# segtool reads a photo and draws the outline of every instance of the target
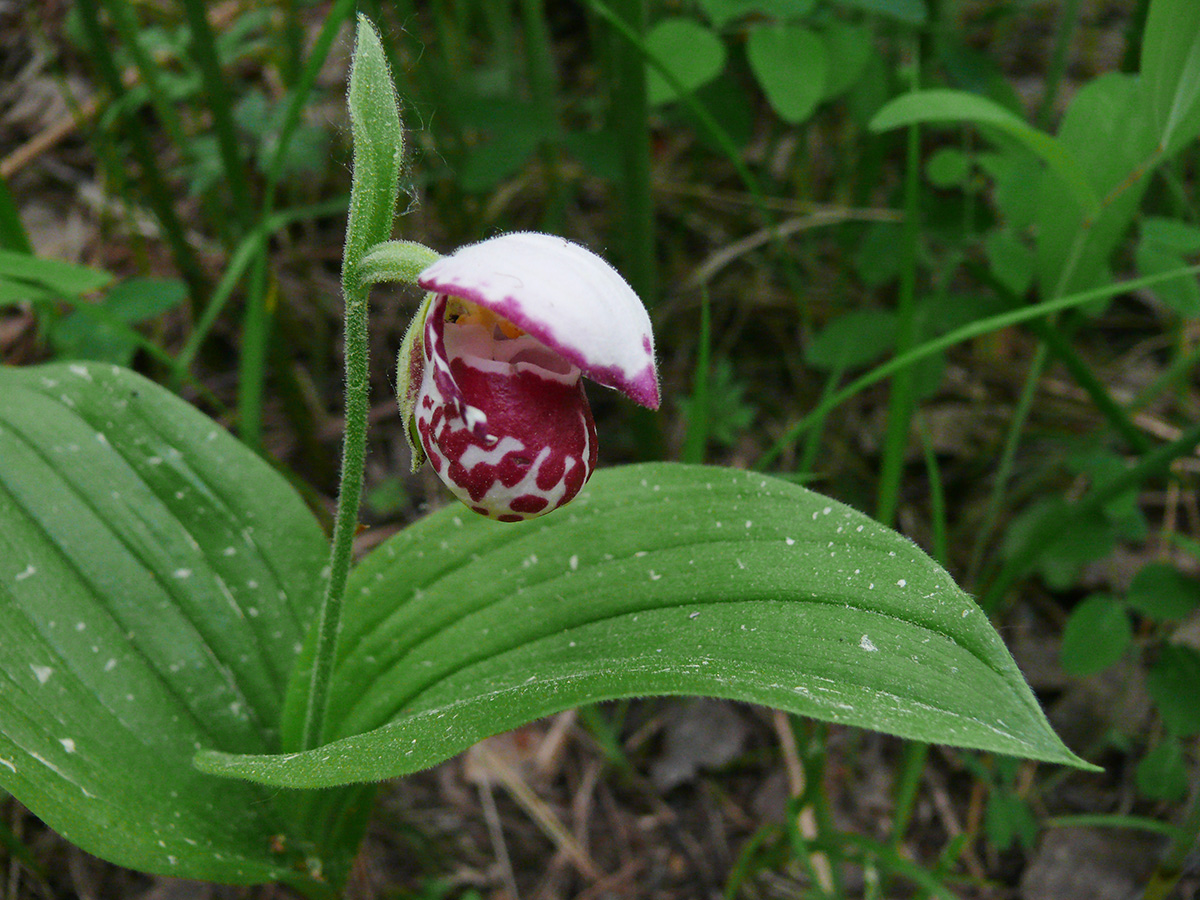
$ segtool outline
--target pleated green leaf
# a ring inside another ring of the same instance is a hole
[[[915,739],[984,749],[1071,765],[1084,765],[1057,739],[1006,649],[980,609],[914,544],[850,508],[798,486],[757,474],[706,467],[652,464],[599,472],[573,504],[546,518],[516,525],[497,524],[452,508],[429,516],[377,548],[353,573],[328,725],[337,739],[315,750],[281,755],[201,753],[202,769],[282,786],[317,787],[386,778],[428,767],[493,734],[584,702],[652,694],[701,694],[764,704],[823,720],[878,729]],[[297,727],[298,694],[285,715],[285,728]]]
[[[307,626],[325,557],[325,542],[312,517],[279,475],[194,408],[141,377],[112,365],[76,364],[0,370],[0,784],[54,829],[92,854],[145,871],[231,882],[254,882],[294,877],[292,856],[271,849],[303,843],[280,806],[288,796],[201,774],[191,764],[201,746],[261,754],[276,749],[284,690]]]

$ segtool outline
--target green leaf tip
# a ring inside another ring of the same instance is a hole
[[[910,541],[836,501],[769,476],[711,467],[652,464],[600,471],[572,505],[536,523],[506,528],[447,508],[423,519],[371,553],[353,573],[332,703],[331,742],[312,751],[277,755],[199,754],[195,763],[206,772],[282,786],[312,788],[383,779],[433,766],[486,737],[582,703],[649,695],[706,695],[760,704],[827,721],[870,728],[909,738],[1094,769],[1061,744],[988,619],[947,573]],[[664,525],[647,531],[647,516]]]

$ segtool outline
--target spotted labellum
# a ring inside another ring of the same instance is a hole
[[[618,390],[645,407],[658,409],[659,395],[650,319],[638,296],[608,263],[576,243],[542,233],[511,233],[462,248],[422,270],[416,282],[429,292],[405,339],[399,358],[399,398],[414,456],[414,469],[426,459],[453,493],[476,512],[503,521],[519,521],[550,512],[573,498],[590,477],[597,460],[596,430],[580,376]]]

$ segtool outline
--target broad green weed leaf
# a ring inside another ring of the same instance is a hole
[[[1200,129],[1200,5],[1193,0],[1154,0],[1149,6],[1141,50],[1141,73],[1154,121],[1156,136],[1165,153],[1169,155],[1190,141]]]
[[[824,42],[809,29],[799,25],[776,24],[755,26],[747,36],[746,51],[751,70],[775,112],[786,122],[796,124],[807,119],[825,94],[826,69],[828,65]]]
[[[862,76],[872,52],[874,41],[873,33],[868,28],[832,20],[821,30],[821,37],[825,44],[826,68],[823,99],[828,99],[841,95],[855,85]]]
[[[717,35],[694,20],[681,17],[674,17],[661,20],[647,32],[645,39],[646,52],[672,73],[685,92],[691,92],[715,79],[725,66],[725,47]],[[678,99],[677,92],[654,66],[647,65],[647,100],[653,106]]]
[[[1187,646],[1166,645],[1160,649],[1158,658],[1147,674],[1147,688],[1154,700],[1160,714],[1169,731],[1180,738],[1200,733],[1200,693],[1195,689],[1200,682],[1200,653]]]
[[[1184,763],[1178,740],[1169,737],[1162,740],[1138,762],[1135,772],[1135,778],[1138,788],[1143,795],[1155,800],[1176,801],[1183,799],[1187,794],[1189,783],[1188,770]]]
[[[187,296],[185,283],[176,279],[131,278],[116,284],[91,312],[73,311],[54,324],[50,338],[60,356],[126,365],[132,358],[138,345],[128,328],[156,317],[183,303]]]
[[[1104,595],[1093,595],[1082,601],[1073,609],[1064,629],[1060,653],[1063,669],[1070,674],[1089,675],[1103,670],[1121,658],[1132,640],[1132,629],[1129,618],[1121,604]]]
[[[0,249],[0,283],[9,282],[42,292],[71,297],[98,289],[112,281],[112,274],[87,266],[52,259],[42,258],[14,251]]]
[[[1154,153],[1156,138],[1145,108],[1144,95],[1135,77],[1112,72],[1088,83],[1075,95],[1058,131],[1057,141],[1084,169],[1095,195],[1106,199],[1099,211],[1081,204],[1076,194],[1057,179],[1043,177],[1038,197],[1038,211],[1036,223],[1039,284],[1042,294],[1049,298],[1096,287],[1110,281],[1109,258],[1127,231],[1149,181],[1146,166]]]
[[[309,618],[325,557],[325,542],[312,517],[279,474],[200,413],[150,381],[111,365],[75,363],[22,369],[0,368],[0,666],[0,784],[62,835],[90,852],[143,871],[230,882],[253,882],[291,877],[292,857],[271,852],[273,835],[302,839],[268,793],[198,773],[190,761],[199,746],[262,753],[276,747],[284,689]]]
[[[1141,222],[1139,240],[1135,250],[1135,257],[1139,273],[1147,275],[1164,273],[1187,265],[1188,258],[1200,253],[1200,229],[1183,222],[1157,218],[1147,218]],[[1152,290],[1158,298],[1181,315],[1194,317],[1200,315],[1200,286],[1195,279],[1173,279],[1157,286]]]
[[[209,771],[280,785],[317,787],[380,779],[432,766],[486,737],[580,703],[650,694],[703,694],[758,703],[829,721],[874,728],[921,740],[976,747],[1080,766],[1054,735],[1005,648],[979,608],[913,543],[839,503],[777,479],[740,471],[673,464],[649,464],[599,472],[571,506],[537,521],[509,528],[449,508],[431,515],[373,551],[353,573],[331,705],[330,743],[311,751],[277,755],[199,754],[198,765]],[[294,730],[301,705],[295,691],[284,719]]]
[[[1061,181],[1081,208],[1092,212],[1098,208],[1098,196],[1088,180],[1085,168],[1068,147],[1053,137],[1029,125],[1006,108],[983,96],[955,90],[936,89],[912,92],[896,98],[879,111],[869,125],[874,131],[884,131],[919,123],[967,122],[996,128],[1014,138],[1042,159]]]
[[[971,159],[959,149],[954,147],[942,147],[935,151],[926,162],[925,169],[926,176],[933,186],[945,189],[964,185],[971,172]]]
[[[896,316],[892,311],[877,309],[858,309],[832,320],[811,339],[804,350],[805,362],[809,365],[827,371],[835,371],[863,366],[883,358],[895,346]]]
[[[1138,612],[1157,621],[1185,618],[1200,606],[1200,581],[1189,577],[1172,565],[1165,563],[1149,563],[1141,568],[1131,582],[1125,599],[1129,606]]]

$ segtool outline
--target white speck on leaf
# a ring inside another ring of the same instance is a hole
[[[192,570],[187,568],[179,568],[173,572],[173,577],[177,579],[188,579],[192,574]]]
[[[579,560],[578,556],[573,554],[569,559],[568,562],[569,569],[572,571],[577,571],[579,564]]]
[[[76,749],[76,745],[74,740],[70,738],[61,738],[60,742],[67,753],[74,753]]]
[[[30,564],[21,572],[15,575],[15,581],[22,581],[36,574],[36,567]]]
[[[791,546],[795,544],[795,540],[790,537],[786,537],[785,540],[786,545]]]
[[[40,684],[45,684],[54,673],[54,669],[49,666],[40,666],[35,664],[31,664],[30,668]]]
[[[868,652],[877,652],[878,649],[865,633],[861,638],[859,644],[860,648]]]
[[[907,583],[905,579],[899,579],[897,582],[897,586],[902,588],[906,586],[906,582]]]

